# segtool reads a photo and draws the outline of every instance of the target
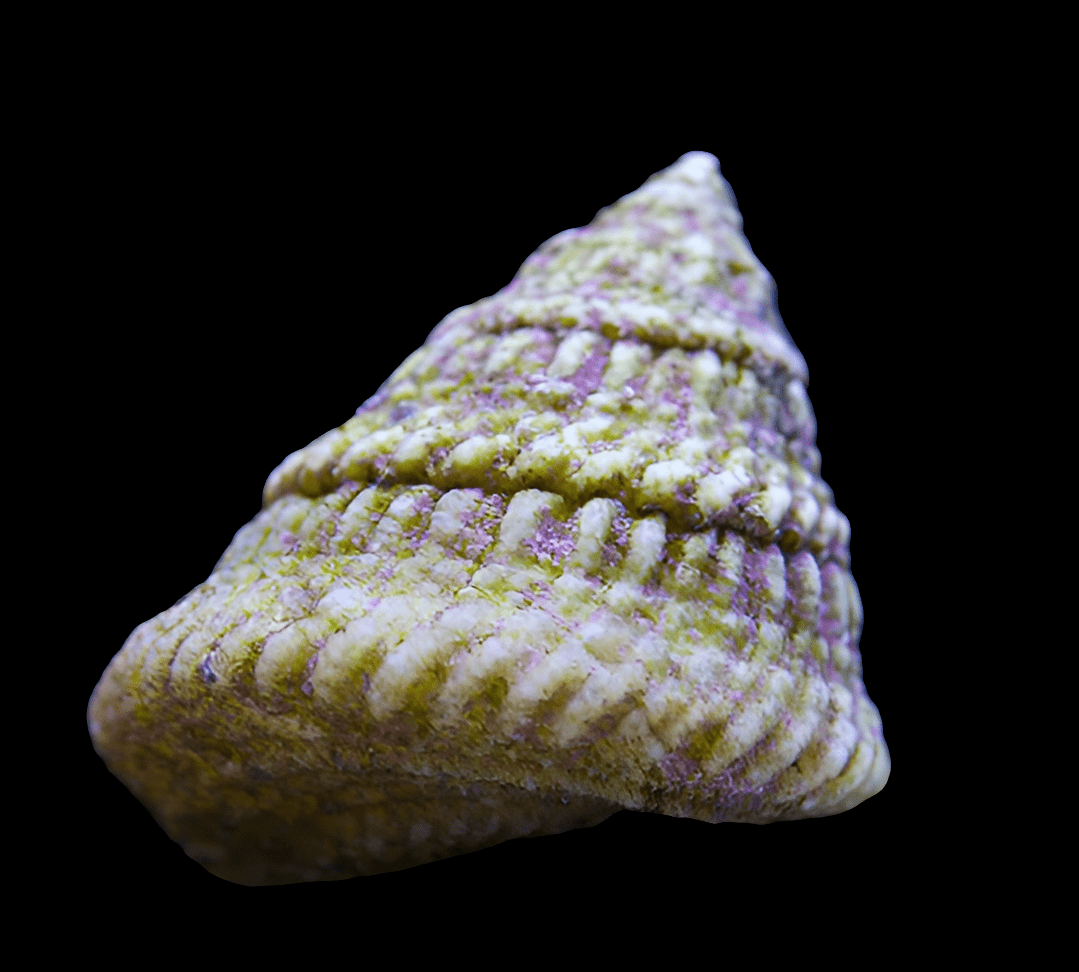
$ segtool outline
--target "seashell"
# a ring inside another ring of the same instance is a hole
[[[504,291],[450,314],[349,421],[289,457],[268,477],[261,513],[238,532],[207,581],[167,611],[136,628],[104,673],[89,702],[88,722],[96,752],[187,853],[217,876],[249,886],[338,879],[399,869],[508,840],[594,825],[624,807],[703,820],[763,823],[837,814],[881,791],[891,767],[877,710],[864,692],[858,648],[862,606],[849,567],[849,528],[821,477],[805,364],[777,316],[772,282],[741,234],[741,219],[713,156],[692,152],[581,227],[555,236],[530,257]]]

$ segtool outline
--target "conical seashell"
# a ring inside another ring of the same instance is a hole
[[[693,152],[580,228],[548,240],[500,294],[450,314],[351,420],[288,458],[267,480],[263,511],[238,533],[207,581],[175,606],[137,628],[103,675],[89,704],[89,726],[97,752],[188,854],[216,874],[247,885],[331,879],[398,869],[517,837],[590,826],[623,807],[718,821],[768,822],[839,813],[881,790],[890,770],[879,718],[862,685],[858,648],[862,606],[848,567],[848,525],[821,479],[804,363],[776,315],[773,284],[741,236],[741,220],[713,157]]]

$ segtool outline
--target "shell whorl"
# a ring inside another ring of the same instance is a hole
[[[599,215],[590,226],[561,233],[538,249],[502,293],[450,314],[351,420],[290,457],[269,477],[263,497],[267,505],[289,491],[319,496],[346,481],[426,483],[443,488],[481,488],[505,493],[540,487],[579,503],[595,496],[615,496],[633,511],[661,508],[679,525],[700,526],[737,515],[745,522],[785,517],[798,491],[803,505],[830,504],[830,492],[819,480],[813,416],[804,389],[806,364],[787,336],[775,307],[774,284],[742,237],[740,216],[711,156],[693,152]],[[745,515],[727,508],[738,498]]]
[[[849,526],[822,480],[803,361],[778,320],[772,282],[742,238],[740,218],[712,157],[693,152],[581,228],[548,240],[500,294],[450,314],[351,420],[288,458],[267,480],[262,513],[240,530],[205,585],[133,633],[96,688],[88,717],[98,753],[192,856],[233,881],[271,883],[377,873],[522,835],[589,825],[624,806],[710,820],[763,822],[839,813],[883,788],[890,768],[878,714],[863,689],[858,648],[862,609],[848,563]]]

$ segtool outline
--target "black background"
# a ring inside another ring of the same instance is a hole
[[[920,429],[900,390],[909,366],[905,336],[920,327],[908,226],[924,144],[900,137],[907,120],[894,106],[872,115],[835,104],[755,125],[730,114],[649,127],[563,128],[552,119],[523,126],[436,109],[427,117],[371,120],[364,107],[314,98],[192,97],[175,90],[152,100],[113,98],[71,112],[63,142],[78,162],[64,168],[45,253],[58,272],[39,298],[46,313],[71,316],[71,336],[56,337],[59,467],[78,470],[77,510],[64,544],[76,643],[68,647],[70,780],[66,847],[84,878],[138,891],[130,905],[195,895],[203,908],[378,908],[402,896],[521,895],[556,885],[567,908],[647,887],[662,898],[703,879],[716,893],[772,899],[793,872],[812,889],[866,883],[865,910],[883,886],[905,879],[917,793],[915,728],[925,705],[909,696],[909,654],[921,624],[902,546]],[[866,611],[862,648],[867,689],[881,711],[893,762],[892,780],[879,796],[838,817],[761,827],[704,823],[625,812],[590,830],[509,844],[412,870],[348,882],[247,890],[216,879],[186,857],[97,758],[84,727],[85,704],[100,674],[132,629],[202,583],[237,529],[257,513],[266,476],[285,455],[345,421],[450,310],[498,291],[533,250],[556,232],[578,225],[689,150],[712,151],[737,197],[749,243],[778,283],[780,312],[809,366],[825,478],[852,524],[852,565]]]

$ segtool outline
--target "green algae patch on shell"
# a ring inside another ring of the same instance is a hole
[[[238,532],[207,581],[176,605],[134,630],[90,698],[88,720],[96,752],[191,857],[227,880],[252,885],[346,878],[404,868],[511,839],[594,825],[623,807],[701,819],[761,823],[835,814],[858,804],[884,787],[890,764],[878,714],[860,679],[861,603],[849,567],[849,527],[821,478],[805,366],[776,313],[773,284],[742,237],[740,217],[712,156],[692,152],[580,228],[558,235],[537,251],[501,293],[450,314],[349,421],[288,458],[268,478],[260,515]]]

